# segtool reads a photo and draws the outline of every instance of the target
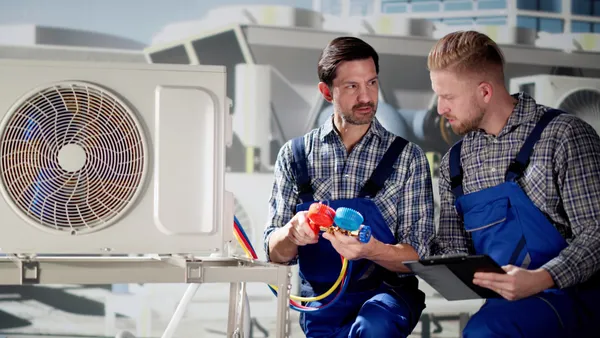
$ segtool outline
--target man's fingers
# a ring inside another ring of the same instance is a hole
[[[311,237],[314,237],[314,233],[309,224],[308,225],[308,220],[305,213],[303,212],[298,214],[298,225],[304,235]]]
[[[473,283],[477,285],[491,289],[497,292],[499,292],[496,290],[500,290],[509,291],[511,292],[515,290],[514,284],[506,281],[499,281],[487,279],[474,278]]]
[[[291,227],[290,236],[290,240],[295,244],[299,246],[307,245],[308,241],[303,234],[298,231],[298,226],[293,226]]]
[[[326,232],[324,233],[323,234],[323,238],[328,240],[332,243],[331,244],[336,251],[340,251],[338,250],[338,246],[339,242],[333,234]]]
[[[308,236],[296,227],[292,227],[291,231],[290,232],[290,239],[293,243],[297,245],[302,246],[309,244],[313,244],[318,242],[318,237],[313,234],[312,236]]]
[[[314,239],[316,236],[314,231],[310,226],[307,222],[300,224],[301,229],[300,230],[303,236],[307,238],[308,239]]]
[[[322,237],[328,240],[329,240],[334,248],[336,248],[339,243],[340,245],[340,242],[338,238],[335,233],[324,232]]]
[[[293,243],[299,246],[303,246],[309,244],[313,244],[318,242],[318,240],[315,240],[301,236],[295,235],[297,236],[291,236],[290,238]]]
[[[345,235],[341,233],[336,233],[336,238],[343,244],[348,245],[363,244],[359,242],[357,238],[349,235]]]
[[[297,245],[305,245],[311,243],[316,239],[317,239],[314,233],[310,227],[306,222],[305,212],[299,212],[291,219],[290,223],[290,237],[294,237],[293,238],[292,242]]]
[[[516,294],[512,291],[508,291],[504,289],[500,288],[489,288],[507,300],[512,301],[517,300],[518,298]]]
[[[304,212],[302,212],[297,214],[297,227],[298,231],[302,236],[308,240],[314,240],[316,237],[314,230],[312,229],[308,223],[308,219],[306,217]]]
[[[506,274],[495,273],[489,272],[477,272],[474,274],[474,278],[478,279],[494,281],[503,282],[509,281],[513,279],[513,276]]]
[[[296,245],[300,246],[303,245],[301,241],[301,239],[294,227],[292,226],[291,230],[289,233],[289,237],[290,241]]]
[[[296,222],[296,224],[301,224],[306,222],[306,216],[304,212],[298,212],[294,218]]]
[[[310,242],[315,239],[315,237],[314,233],[306,223],[302,223],[304,224],[299,224],[296,228],[297,234],[300,239],[306,243]]]
[[[290,237],[290,241],[294,244],[298,246],[303,246],[304,244],[302,243],[297,239],[293,237]]]

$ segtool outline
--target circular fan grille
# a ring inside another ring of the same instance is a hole
[[[145,146],[138,122],[129,108],[115,96],[100,87],[85,83],[71,82],[57,84],[34,92],[18,103],[8,114],[0,139],[2,191],[18,212],[32,220],[34,225],[46,230],[56,230],[73,235],[98,230],[109,225],[129,207],[141,187],[145,165]]]
[[[581,90],[576,90],[567,95],[561,102],[557,108],[561,110],[579,117],[594,127],[597,132],[600,132],[600,92],[598,91],[587,89],[579,89]]]

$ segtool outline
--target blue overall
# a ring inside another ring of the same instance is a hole
[[[413,276],[401,277],[365,259],[353,261],[352,275],[345,294],[329,307],[319,311],[300,314],[300,324],[307,337],[375,337],[379,338],[392,337],[407,337],[418,322],[424,306],[424,295],[418,288],[418,280]],[[389,228],[375,203],[371,200],[383,186],[385,181],[393,173],[393,165],[408,142],[398,136],[386,152],[357,198],[325,201],[335,210],[340,207],[346,207],[354,209],[361,213],[365,220],[364,224],[369,225],[375,238],[386,244],[397,244],[396,238]],[[338,277],[342,266],[341,258],[328,240],[319,235],[318,243],[299,247],[298,251],[300,276],[302,280],[301,293],[302,297],[312,297],[322,294],[330,288]],[[307,210],[315,201],[308,171],[303,137],[292,140],[294,159],[293,166],[298,187],[300,204],[295,207],[297,212]],[[327,303],[337,295],[337,291],[319,302],[308,302],[307,306],[319,306]]]
[[[556,110],[549,110],[541,118],[508,168],[503,183],[480,191],[464,195],[462,187],[462,169],[460,159],[462,140],[450,149],[450,171],[452,191],[456,198],[455,206],[458,213],[463,217],[465,230],[471,235],[476,254],[487,254],[502,266],[509,264],[531,270],[537,269],[558,255],[567,245],[566,241],[552,224],[527,196],[517,182],[527,168],[531,154],[544,129],[552,119],[563,112]],[[600,296],[597,287],[589,286],[560,289],[553,288],[527,298],[516,301],[508,301],[502,298],[488,299],[481,309],[470,320],[463,333],[465,337],[593,337],[582,330],[590,329],[590,319],[593,315],[591,309],[597,307],[592,303],[600,301]]]

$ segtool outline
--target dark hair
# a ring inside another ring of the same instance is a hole
[[[354,37],[338,37],[330,42],[321,53],[318,65],[318,72],[319,80],[331,87],[336,76],[336,70],[339,63],[344,61],[361,60],[372,58],[375,64],[377,75],[379,72],[379,58],[377,53],[374,48],[361,39]]]

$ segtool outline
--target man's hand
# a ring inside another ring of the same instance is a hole
[[[304,246],[308,244],[313,244],[317,243],[319,238],[318,234],[315,234],[309,225],[306,217],[307,211],[301,211],[296,214],[285,227],[287,228],[287,237],[290,241],[298,246]]]
[[[544,269],[530,270],[523,269],[512,265],[508,265],[502,267],[508,274],[488,273],[483,272],[475,273],[473,283],[480,286],[493,290],[507,300],[517,300],[531,296],[554,286],[554,282],[548,272]]]
[[[322,237],[329,240],[336,251],[342,256],[350,260],[356,260],[360,259],[367,258],[371,255],[376,240],[373,236],[368,243],[362,243],[356,238],[352,236],[348,236],[335,231],[332,234],[325,232]]]
[[[306,212],[302,211],[297,213],[286,225],[273,232],[269,239],[269,246],[270,260],[275,263],[286,263],[298,256],[298,247],[310,244],[318,243],[318,235],[313,232],[307,222],[306,216]]]

